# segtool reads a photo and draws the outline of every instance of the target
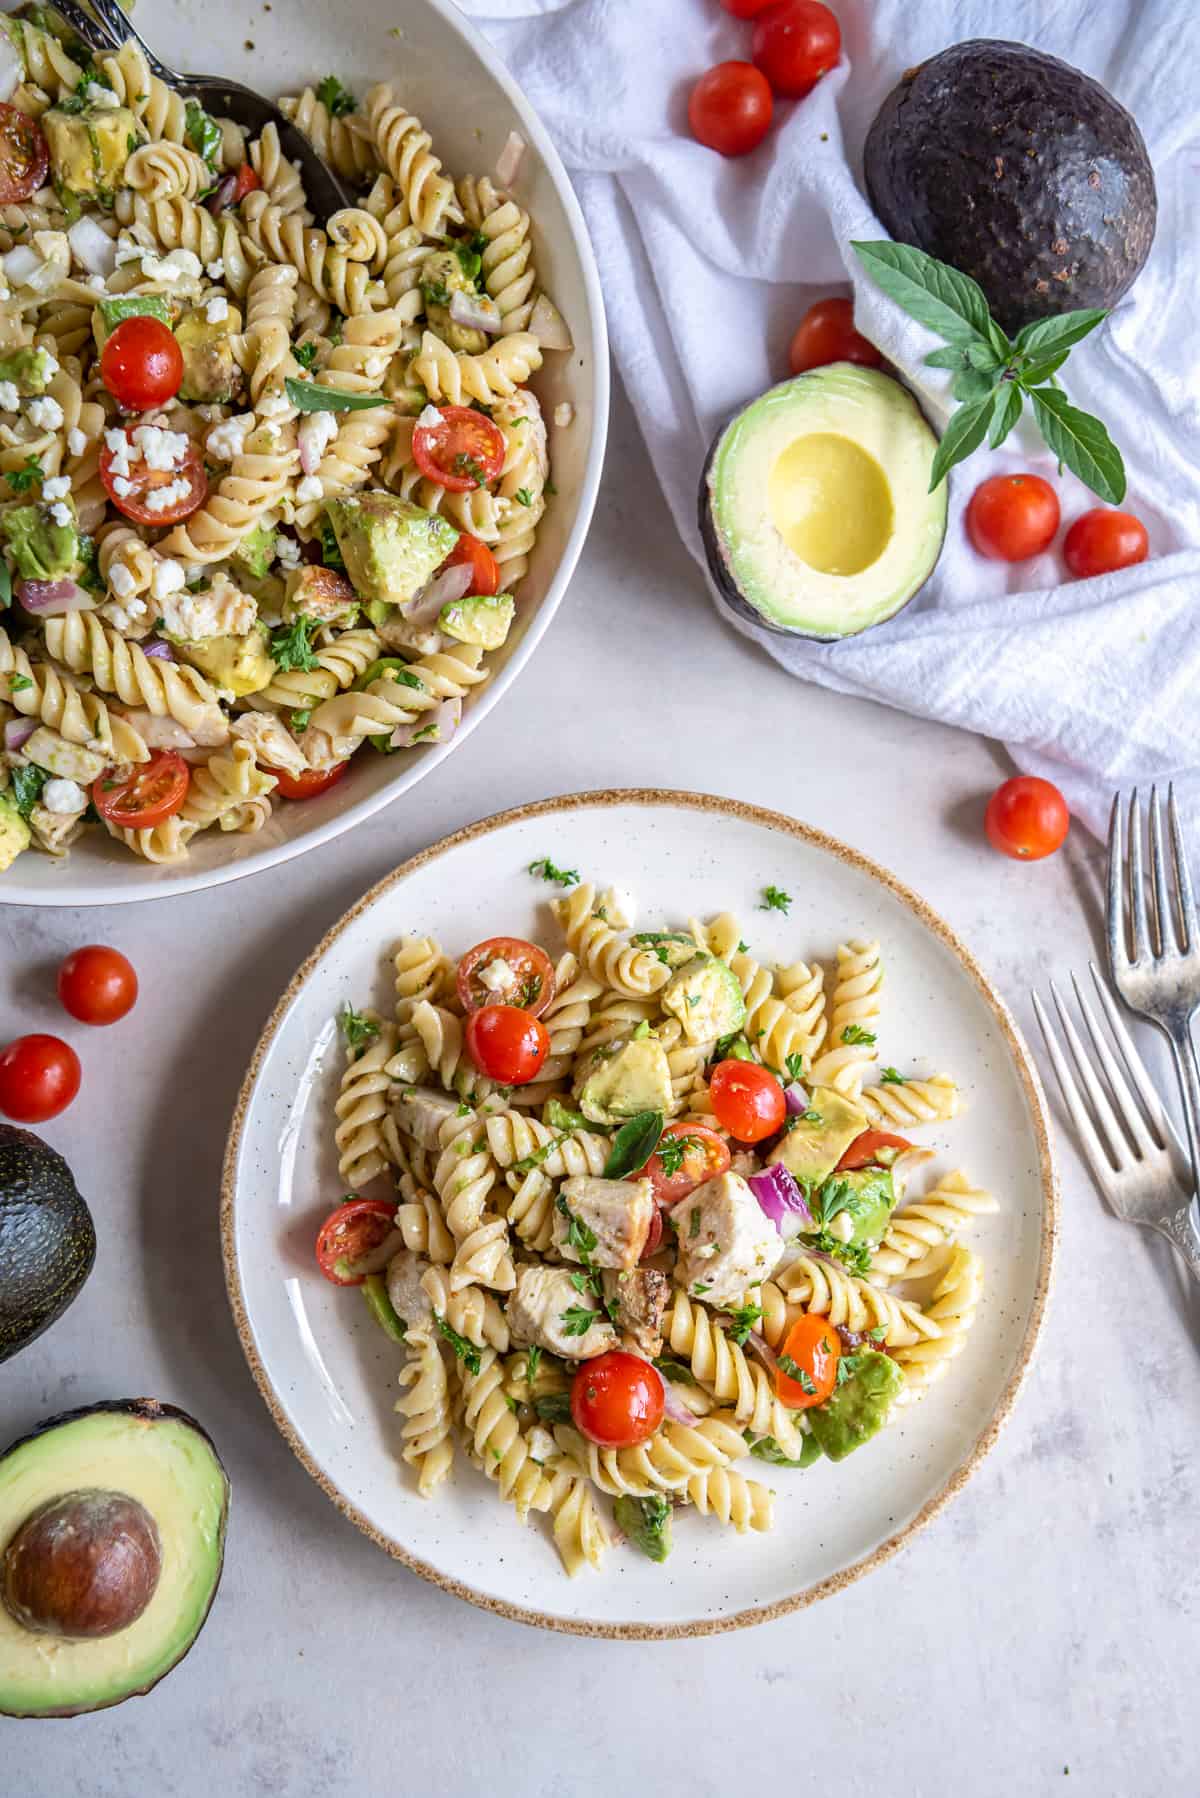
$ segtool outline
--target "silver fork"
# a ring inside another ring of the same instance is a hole
[[[1156,1093],[1149,1074],[1094,963],[1088,963],[1096,995],[1125,1068],[1125,1074],[1073,974],[1072,985],[1091,1048],[1090,1056],[1056,985],[1050,989],[1071,1060],[1066,1058],[1037,992],[1032,993],[1033,1005],[1065,1103],[1102,1196],[1117,1216],[1165,1235],[1200,1282],[1200,1241],[1191,1222],[1191,1181],[1188,1157]]]
[[[1169,1041],[1180,1086],[1191,1165],[1200,1175],[1200,1071],[1189,1025],[1200,999],[1200,929],[1173,789],[1169,785],[1167,808],[1170,835],[1172,879],[1168,879],[1157,787],[1152,787],[1149,804],[1149,844],[1152,878],[1152,905],[1148,909],[1143,871],[1141,808],[1137,789],[1130,795],[1127,850],[1119,795],[1114,802],[1109,833],[1107,932],[1110,971],[1118,993],[1130,1008],[1159,1026]]]
[[[271,121],[277,126],[282,152],[290,160],[299,162],[308,205],[318,223],[323,224],[337,210],[353,204],[347,190],[325,163],[303,133],[274,104],[255,91],[225,77],[175,73],[159,59],[141,37],[115,0],[89,0],[86,7],[73,0],[53,0],[53,8],[90,49],[117,50],[126,39],[134,39],[145,55],[153,73],[176,90],[196,97],[212,115],[228,117],[254,137]]]

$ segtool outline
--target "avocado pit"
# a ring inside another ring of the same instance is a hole
[[[25,1520],[4,1550],[2,1596],[11,1617],[28,1630],[78,1640],[108,1637],[130,1626],[144,1612],[157,1586],[161,1569],[161,1545],[154,1519],[138,1501],[118,1491],[87,1490],[68,1493],[43,1505]]]

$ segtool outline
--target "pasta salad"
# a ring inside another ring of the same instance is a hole
[[[611,1525],[655,1562],[669,1555],[674,1509],[688,1506],[743,1531],[770,1528],[776,1471],[843,1459],[943,1374],[964,1343],[982,1291],[982,1261],[963,1235],[996,1201],[957,1170],[935,1174],[918,1196],[909,1190],[914,1170],[932,1158],[909,1134],[951,1122],[963,1106],[955,1081],[878,1066],[883,966],[877,942],[844,941],[829,964],[758,960],[733,916],[637,931],[628,899],[543,860],[533,868],[568,889],[551,903],[558,953],[519,938],[492,937],[452,962],[434,936],[407,936],[392,954],[393,1011],[344,1009],[346,1061],[336,1099],[335,1140],[345,1199],[321,1226],[317,1263],[335,1284],[360,1286],[377,1321],[402,1346],[399,1449],[423,1496],[433,1494],[461,1452],[524,1520],[545,1513],[567,1573],[601,1564]]]
[[[528,382],[549,350],[571,347],[565,324],[538,285],[527,213],[492,177],[446,175],[423,126],[386,83],[356,101],[332,75],[281,106],[354,192],[354,202],[318,226],[273,124],[253,141],[156,77],[134,42],[100,59],[30,17],[0,17],[0,835],[0,870],[30,846],[61,857],[89,822],[151,862],[181,860],[198,831],[260,831],[277,803],[325,791],[359,751],[393,753],[447,738],[508,634],[550,487],[546,421]],[[501,155],[513,179],[520,140]]]

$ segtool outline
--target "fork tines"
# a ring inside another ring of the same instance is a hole
[[[1167,813],[1170,838],[1170,879],[1168,872],[1157,786],[1151,788],[1148,810],[1148,835],[1151,870],[1150,906],[1144,877],[1141,803],[1137,788],[1130,795],[1128,817],[1128,855],[1126,851],[1126,832],[1119,794],[1113,803],[1109,833],[1108,944],[1113,969],[1189,953],[1200,941],[1194,897],[1172,783],[1168,786]]]

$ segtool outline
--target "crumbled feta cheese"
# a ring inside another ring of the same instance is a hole
[[[114,477],[114,487],[118,493],[126,493],[130,490],[127,477],[131,475],[131,462],[140,458],[140,451],[137,445],[131,441],[122,428],[108,428],[104,434],[104,443],[110,457],[109,473]],[[117,484],[122,477],[127,482],[123,488]]]
[[[301,464],[318,462],[323,455],[328,444],[337,436],[339,427],[337,414],[323,410],[304,415],[298,427],[297,435],[301,458]],[[302,502],[306,495],[298,490],[297,496]],[[305,479],[310,480],[315,477],[307,476],[299,483],[302,489]],[[319,499],[321,492],[309,496]]]
[[[141,496],[141,502],[150,513],[164,513],[188,499],[192,491],[191,481],[185,477],[163,485],[152,487]]]
[[[85,104],[97,109],[114,110],[120,107],[122,101],[112,88],[94,81],[88,81],[84,89],[83,97]]]
[[[365,359],[363,372],[366,378],[373,380],[381,379],[387,369],[389,358],[382,355],[374,355]]]
[[[41,802],[47,810],[61,816],[75,815],[85,810],[88,801],[85,791],[73,779],[55,778],[46,782],[41,795]]]
[[[46,348],[42,347],[37,350],[35,359],[38,365],[41,379],[45,384],[56,374],[60,371],[60,364],[56,357]]]
[[[532,1459],[539,1464],[547,1464],[558,1452],[554,1438],[544,1425],[536,1424],[526,1431],[526,1442]]]
[[[65,475],[59,475],[46,480],[42,483],[42,496],[45,501],[51,501],[63,499],[70,493],[71,487],[70,479]]]
[[[202,271],[202,264],[194,252],[184,249],[174,249],[161,258],[151,254],[142,254],[142,268],[144,276],[151,280],[160,280],[168,284],[173,284],[188,278],[198,278]]]
[[[312,501],[320,501],[324,496],[323,484],[316,474],[302,477],[296,488],[296,499],[302,504]]]
[[[0,382],[0,409],[9,412],[17,412],[19,405],[19,395],[16,385],[11,381],[5,380]]]
[[[259,401],[258,412],[264,417],[275,417],[293,412],[292,405],[284,392],[265,393]]]
[[[114,492],[117,496],[122,498],[130,496],[135,491],[135,485],[131,480],[116,474],[112,474],[112,484]]]
[[[73,515],[71,509],[63,501],[58,501],[49,507],[49,516],[54,523],[61,527],[66,527],[73,523]]]
[[[243,453],[246,435],[254,426],[254,414],[248,413],[226,419],[213,426],[206,436],[205,447],[210,456],[217,461],[231,462]]]
[[[156,560],[151,581],[151,592],[154,599],[161,602],[167,599],[170,595],[183,589],[185,585],[185,578],[183,568],[179,562],[169,557],[163,557]]]
[[[109,586],[119,598],[127,598],[134,592],[136,585],[135,577],[124,563],[115,559],[110,566],[108,577]]]
[[[88,440],[86,434],[77,426],[70,429],[67,439],[69,453],[75,457],[80,457],[86,452]]]
[[[228,318],[229,312],[228,300],[222,295],[217,295],[210,298],[207,302],[205,312],[206,321],[211,324],[223,322]]]
[[[560,427],[567,427],[573,422],[575,415],[575,409],[572,403],[567,400],[557,405],[553,414],[555,424]]]
[[[259,428],[266,437],[273,439],[279,438],[282,433],[280,425],[272,419],[264,419]]]
[[[138,241],[137,238],[126,232],[122,232],[118,237],[115,250],[115,259],[117,267],[133,261],[141,260],[148,252],[147,246]]]
[[[479,981],[492,993],[510,992],[515,990],[517,983],[517,977],[510,963],[502,957],[497,957],[479,970]]]
[[[300,566],[303,559],[299,543],[295,539],[278,533],[275,540],[275,557],[283,568],[292,569]]]
[[[225,269],[223,259],[218,258],[205,265],[205,273],[211,280],[218,281],[224,279]]]
[[[172,431],[153,424],[138,425],[133,434],[134,443],[150,469],[161,471],[174,470],[181,466],[189,448],[189,439],[185,433]]]
[[[44,395],[31,400],[28,406],[28,415],[32,423],[40,429],[55,431],[60,429],[64,421],[64,413],[60,404],[52,395]]]
[[[430,429],[439,427],[442,423],[441,414],[437,408],[430,404],[425,406],[416,421],[417,428]]]
[[[195,592],[179,591],[166,596],[161,603],[161,612],[165,630],[173,635],[193,640],[218,636],[242,636],[252,629],[257,619],[257,607],[254,598],[240,590],[222,571],[214,574],[209,587]]]
[[[87,277],[86,285],[94,291],[98,293],[103,293],[107,292],[107,281],[106,277],[100,274],[95,274]]]

